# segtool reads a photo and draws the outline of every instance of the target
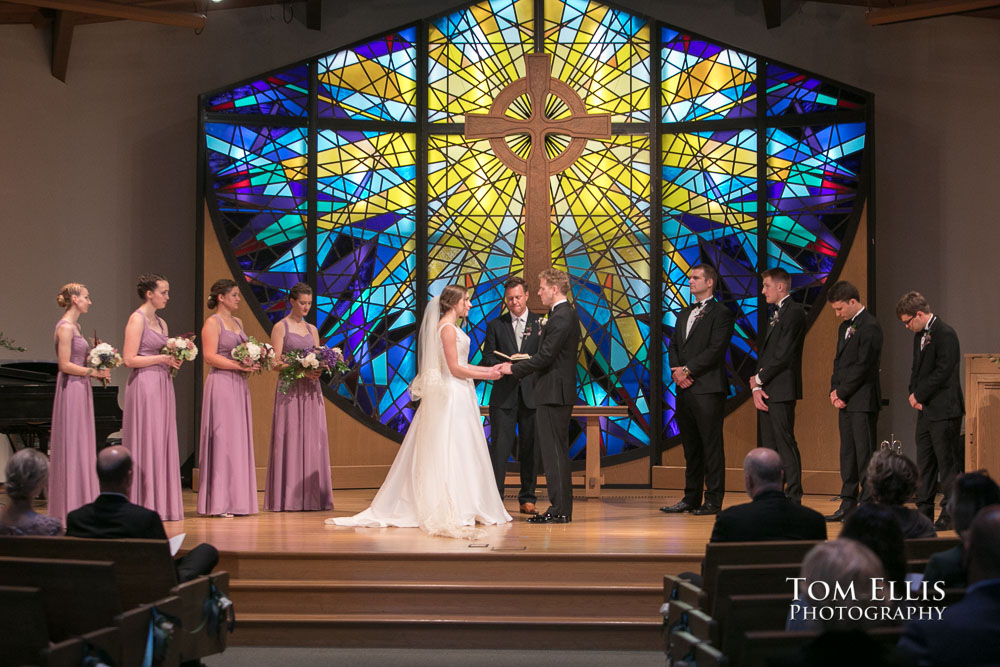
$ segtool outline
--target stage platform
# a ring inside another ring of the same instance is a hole
[[[375,490],[335,491],[333,511],[273,513],[231,518],[198,517],[195,493],[185,491],[185,521],[165,523],[168,534],[186,533],[184,548],[208,541],[222,552],[220,567],[231,573],[231,596],[236,606],[237,629],[231,641],[234,645],[383,647],[656,650],[662,647],[660,605],[663,599],[663,575],[698,570],[715,518],[662,514],[657,508],[680,500],[679,491],[606,489],[600,499],[575,498],[573,523],[560,525],[528,525],[512,494],[504,502],[515,521],[502,526],[486,526],[484,539],[473,541],[427,536],[418,529],[337,527],[323,524],[326,517],[353,515],[369,505]],[[826,514],[837,508],[829,496],[811,496],[805,503]],[[747,502],[745,494],[729,493],[724,506]],[[831,524],[831,538],[839,531],[840,524]],[[538,507],[548,507],[543,494]]]

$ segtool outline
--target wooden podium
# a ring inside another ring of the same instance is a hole
[[[1000,365],[992,361],[989,354],[965,354],[966,413],[965,466],[966,471],[985,469],[995,479],[1000,473]]]

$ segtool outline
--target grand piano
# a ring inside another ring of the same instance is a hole
[[[56,362],[44,361],[0,361],[0,433],[15,434],[28,441],[36,441],[43,452],[47,453],[58,368]],[[103,447],[109,435],[122,428],[122,411],[118,404],[118,387],[113,385],[106,387],[96,382],[92,387],[94,400],[96,441],[98,450]]]

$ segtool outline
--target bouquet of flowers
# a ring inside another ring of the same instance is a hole
[[[270,344],[262,343],[251,336],[247,342],[242,343],[233,349],[231,353],[231,357],[247,368],[248,372],[255,364],[257,368],[252,372],[260,373],[271,369],[275,358],[275,353],[273,348]]]
[[[88,353],[86,365],[90,368],[97,370],[110,369],[118,367],[123,363],[122,358],[117,349],[108,344],[103,342],[97,337],[95,331],[94,341],[94,345]],[[105,387],[109,385],[109,380],[102,378],[102,382]]]
[[[319,346],[308,350],[294,350],[287,352],[283,355],[283,361],[286,365],[280,371],[279,391],[286,394],[297,381],[306,377],[309,372],[317,370],[341,375],[349,370],[340,348]]]
[[[194,342],[195,333],[188,333],[183,336],[168,338],[164,346],[161,350],[161,354],[166,354],[181,361],[193,361],[198,355],[198,349]],[[172,378],[176,376],[179,369],[171,368],[170,373]]]

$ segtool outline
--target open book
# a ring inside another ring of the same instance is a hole
[[[495,351],[492,353],[496,356],[506,359],[510,361],[515,361],[526,360],[530,358],[530,355],[523,353],[516,353],[512,355],[507,355],[499,351]]]

